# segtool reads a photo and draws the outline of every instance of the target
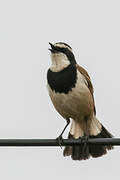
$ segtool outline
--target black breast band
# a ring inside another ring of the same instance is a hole
[[[48,83],[52,90],[59,93],[63,93],[68,94],[68,92],[72,90],[73,86],[74,88],[76,83],[77,77],[77,71],[75,65],[69,65],[69,66],[63,69],[62,71],[58,72],[54,72],[49,69],[47,75],[47,77]]]

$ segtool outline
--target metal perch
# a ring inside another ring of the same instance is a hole
[[[0,139],[0,146],[59,146],[59,144],[56,139]],[[88,142],[87,143],[91,145],[112,145],[116,146],[120,145],[120,138],[94,138],[92,139],[88,139]],[[84,144],[85,141],[83,139],[82,141],[79,139],[63,139],[61,143],[61,146],[70,146]]]

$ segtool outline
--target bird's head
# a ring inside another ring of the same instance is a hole
[[[53,71],[60,71],[67,67],[67,66],[71,64],[74,65],[76,64],[76,61],[71,47],[67,44],[62,42],[59,42],[54,44],[50,43],[49,43],[51,47],[49,50],[51,51],[51,54],[52,66],[49,68]]]

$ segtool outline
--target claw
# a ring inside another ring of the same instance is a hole
[[[70,123],[70,119],[69,118],[65,120],[67,120],[67,123],[62,132],[58,138],[56,138],[56,142],[58,143],[62,150],[62,146],[63,140],[62,136],[65,130],[69,124]]]
[[[60,136],[56,138],[56,141],[59,145],[62,150],[62,147],[63,139],[61,135]]]
[[[89,148],[88,144],[89,136],[85,136],[80,140],[83,141],[84,141],[83,149],[82,150],[82,154],[85,159],[86,159],[89,154]]]

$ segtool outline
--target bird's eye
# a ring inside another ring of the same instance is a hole
[[[67,48],[61,48],[61,52],[66,52]]]

